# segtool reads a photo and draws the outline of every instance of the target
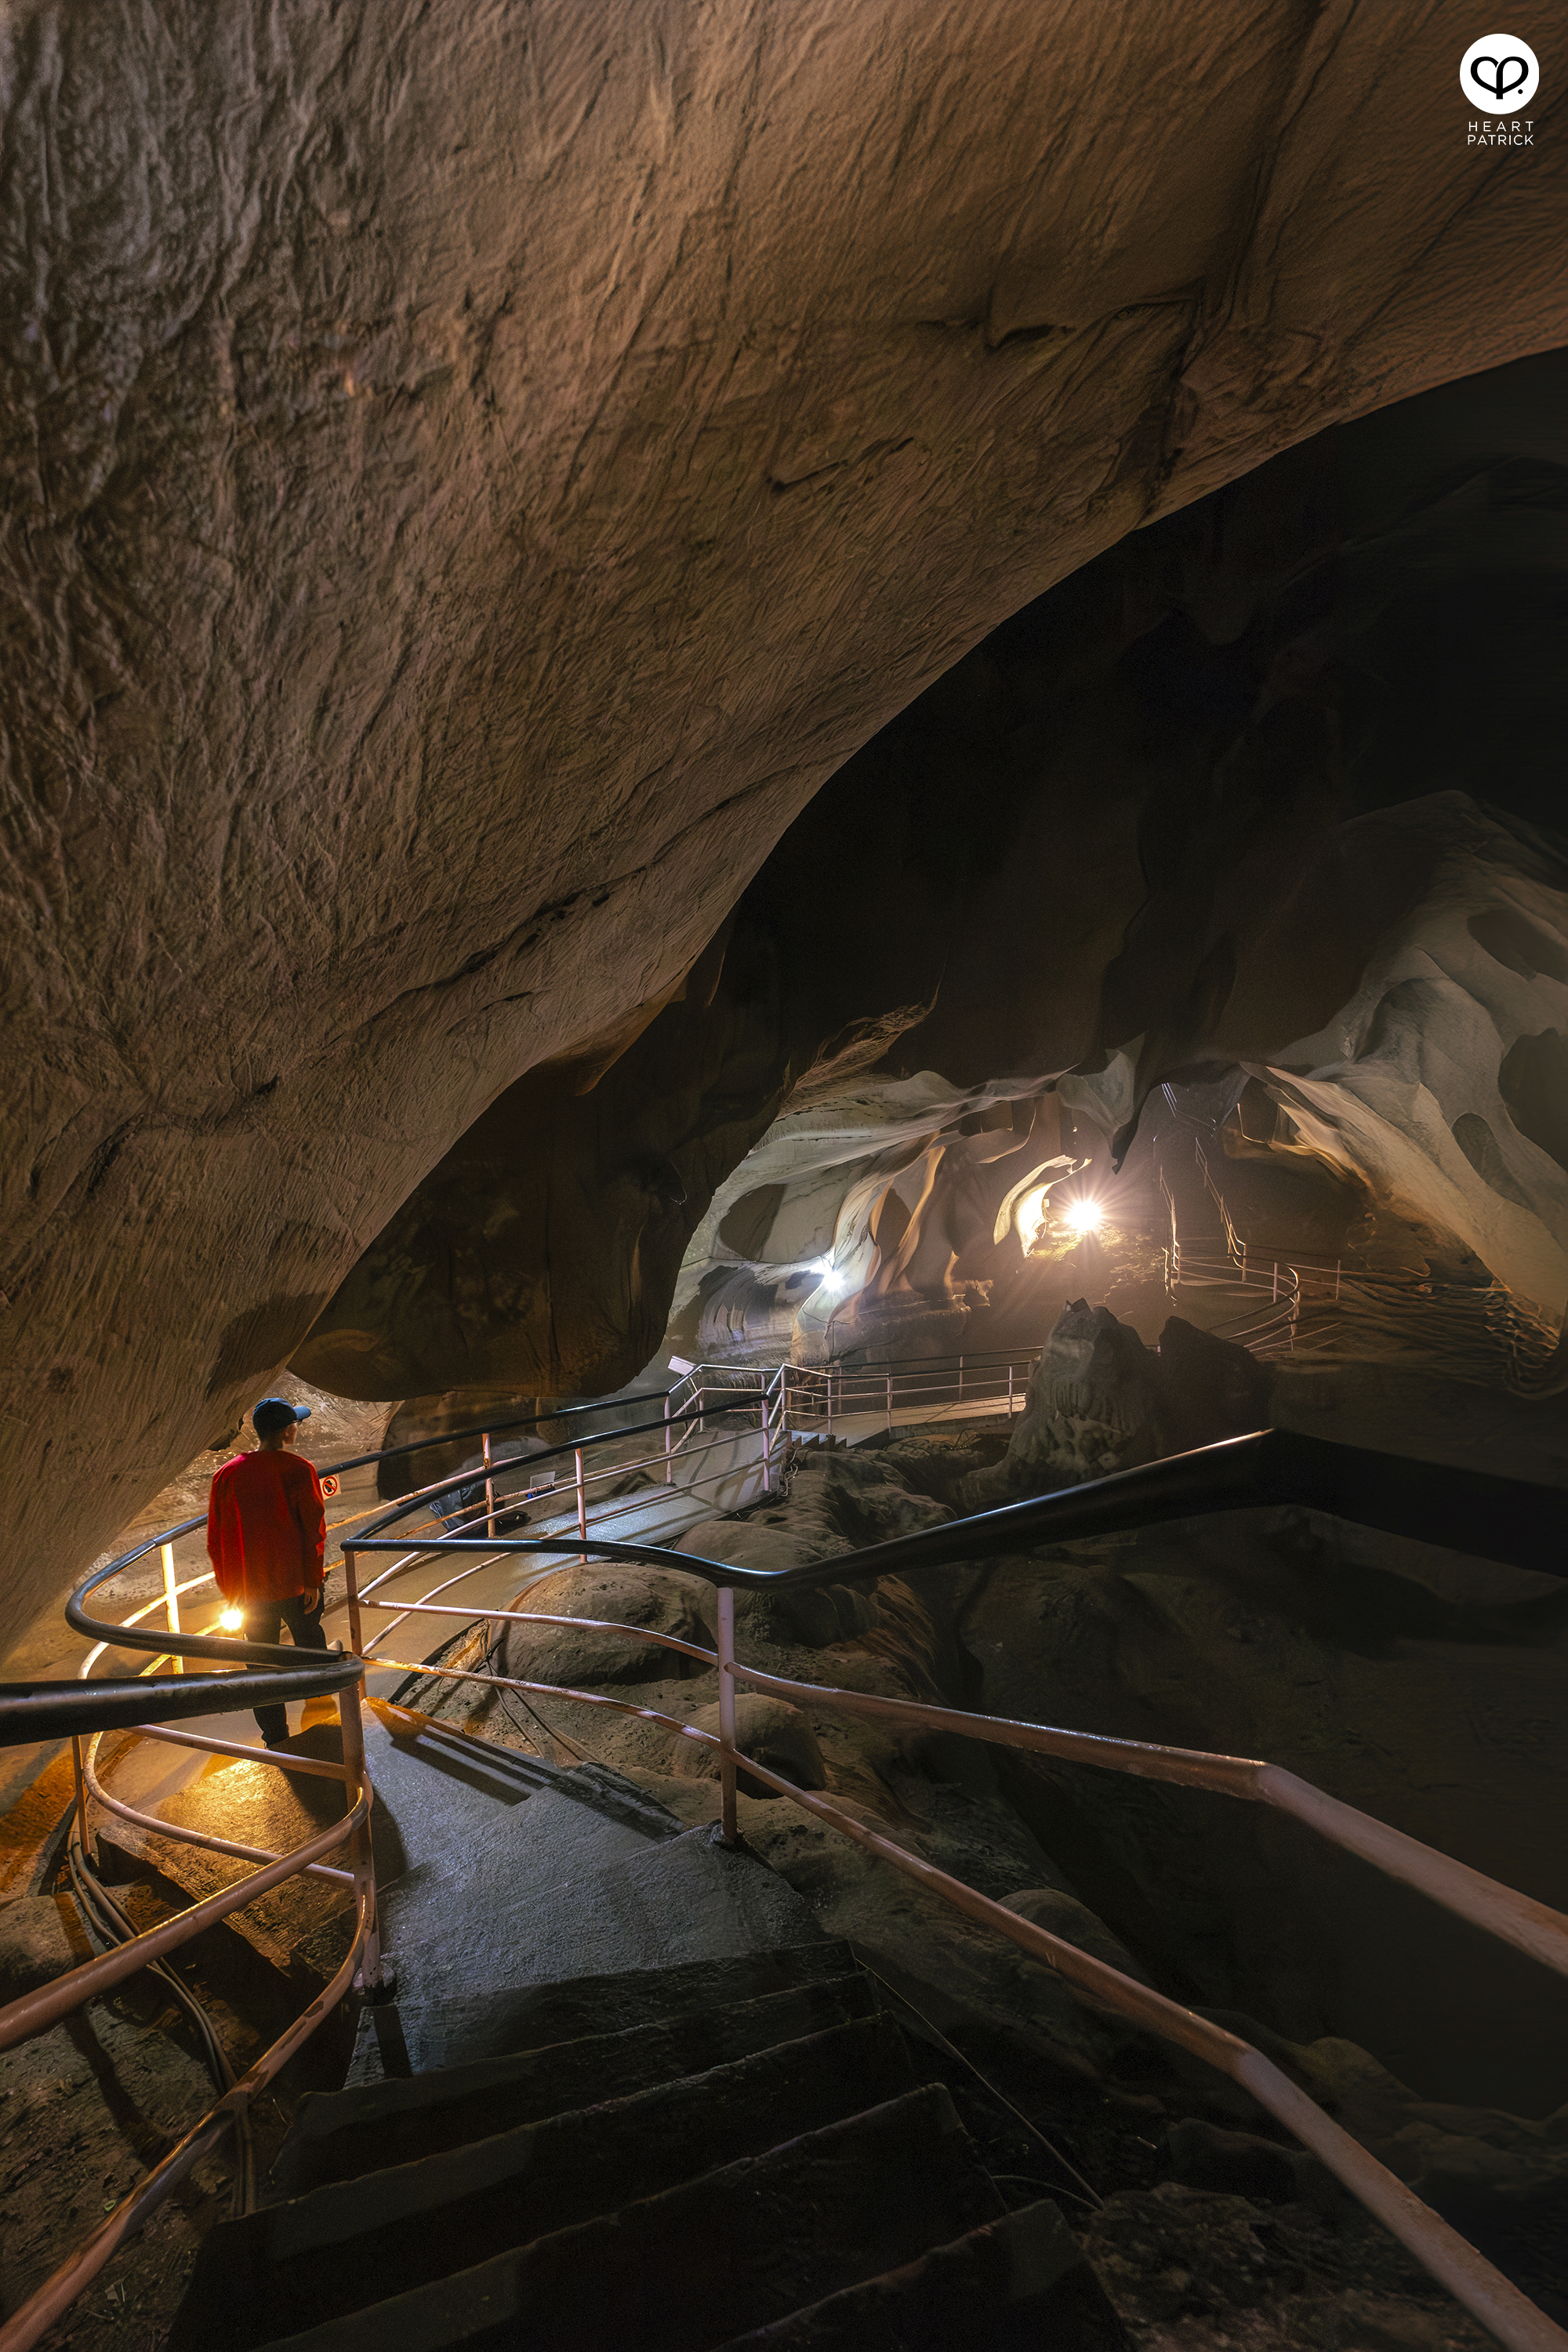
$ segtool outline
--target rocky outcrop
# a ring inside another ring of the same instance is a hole
[[[1266,1423],[1271,1378],[1268,1369],[1239,1344],[1197,1328],[1182,1318],[1169,1318],[1154,1351],[1107,1307],[1079,1299],[1068,1307],[1053,1329],[1029,1380],[1026,1402],[1001,1461],[971,1473],[956,1490],[961,1507],[972,1510],[1110,1475],[1165,1454],[1245,1433]]]
[[[679,993],[605,1071],[595,1059],[549,1064],[512,1086],[417,1187],[337,1291],[293,1361],[302,1375],[351,1396],[501,1391],[595,1395],[631,1381],[658,1349],[683,1253],[719,1180],[741,1160],[780,1108],[794,1076],[775,944],[752,924],[726,922]]]
[[[780,1699],[754,1693],[736,1694],[736,1736],[748,1756],[799,1787],[816,1790],[826,1786],[826,1774],[820,1748],[807,1718],[795,1707]],[[720,1769],[716,1750],[684,1742],[672,1759],[677,1777],[716,1780]],[[716,1703],[695,1711],[691,1719],[696,1727],[718,1736],[720,1709]],[[763,1782],[742,1773],[738,1781],[749,1796],[763,1801],[776,1799],[777,1792]]]
[[[1256,1070],[1310,1146],[1356,1171],[1377,1192],[1458,1237],[1511,1289],[1559,1318],[1568,1297],[1568,1140],[1562,1117],[1568,1079],[1568,843],[1454,796],[1400,811],[1384,822],[1421,829],[1434,847],[1434,875],[1422,901],[1370,960],[1356,993],[1324,1028],[1294,1043]]]
[[[1037,8],[856,16],[826,6],[651,21],[640,0],[554,13],[173,8],[91,19],[56,0],[25,0],[6,19],[5,374],[5,1538],[24,1612],[272,1378],[411,1191],[509,1086],[551,1060],[604,1061],[668,1001],[784,827],[847,755],[1007,614],[1163,509],[1176,509],[1329,421],[1562,338],[1568,322],[1548,194],[1555,148],[1480,177],[1458,132],[1453,55],[1379,12],[1155,11],[1116,31],[1086,11],[1041,34]],[[1378,198],[1361,173],[1375,101]],[[1507,312],[1477,311],[1506,260]]]

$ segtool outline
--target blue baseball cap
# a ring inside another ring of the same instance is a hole
[[[296,1406],[280,1398],[268,1397],[259,1402],[251,1416],[253,1427],[258,1437],[267,1437],[310,1417],[310,1408]]]

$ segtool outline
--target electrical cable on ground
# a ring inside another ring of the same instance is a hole
[[[67,1849],[66,1867],[72,1891],[85,1924],[102,1944],[110,1948],[133,1941],[139,1931],[98,1876],[81,1842],[79,1818],[75,1818]],[[171,1998],[194,2029],[205,2063],[221,2096],[233,2087],[237,2079],[212,2021],[205,2009],[166,1961],[152,1961],[144,1970]],[[230,2211],[237,2218],[255,2210],[257,2183],[254,2144],[247,2113],[242,2109],[234,2116],[231,2126],[235,2160]]]
[[[1063,2170],[1078,2182],[1094,2210],[1102,2209],[1104,2200],[1072,2163],[1025,2114],[983,2074],[979,2067],[951,2042],[910,1997],[890,1984],[851,1943],[850,1949],[857,1963],[901,2005],[909,2010],[946,2050],[974,2076],[984,2088],[1016,2117]]]

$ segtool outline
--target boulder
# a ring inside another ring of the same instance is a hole
[[[666,1571],[592,1565],[568,1568],[515,1597],[513,1608],[639,1627],[711,1650],[712,1590],[700,1580]],[[698,1662],[658,1645],[584,1625],[580,1633],[568,1627],[509,1622],[499,1648],[500,1672],[525,1680],[578,1688],[684,1679],[705,1671]]]
[[[969,1475],[957,1488],[963,1507],[970,1510],[1098,1477],[1149,1461],[1161,1451],[1159,1423],[1161,1405],[1157,1361],[1136,1333],[1104,1306],[1091,1307],[1081,1298],[1070,1304],[1058,1319],[1030,1379],[1024,1412],[1018,1418],[1003,1461]]]
[[[792,1705],[775,1696],[741,1690],[736,1696],[736,1736],[739,1746],[756,1760],[802,1789],[822,1789],[827,1785],[827,1773],[817,1740],[805,1717]],[[720,1770],[717,1751],[697,1742],[679,1741],[671,1763],[676,1777],[687,1779],[718,1779]],[[719,1733],[719,1708],[716,1702],[693,1712],[689,1718],[696,1728]],[[772,1799],[778,1792],[742,1771],[737,1785],[753,1799]]]

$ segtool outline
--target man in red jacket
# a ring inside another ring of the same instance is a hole
[[[327,1649],[321,1614],[325,1528],[323,1496],[314,1465],[293,1451],[299,1425],[310,1412],[278,1398],[267,1398],[252,1412],[258,1450],[235,1457],[216,1471],[211,1486],[206,1541],[216,1584],[227,1603],[243,1611],[246,1639],[274,1644],[285,1622],[297,1646]],[[255,1715],[267,1748],[286,1746],[289,1736],[286,1706],[281,1704],[256,1707]]]

